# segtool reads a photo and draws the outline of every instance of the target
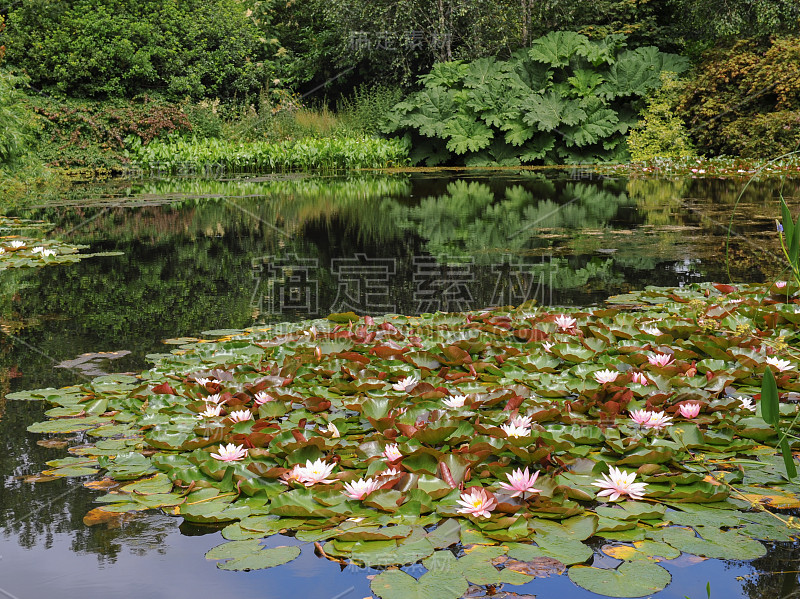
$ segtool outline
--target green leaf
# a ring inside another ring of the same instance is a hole
[[[232,541],[213,548],[205,554],[206,559],[229,560],[217,564],[218,568],[225,570],[235,570],[235,571],[264,569],[285,564],[297,558],[301,552],[300,548],[296,546],[283,546],[265,549],[260,544],[259,540]]]
[[[578,33],[567,31],[554,31],[545,36],[534,41],[528,53],[531,59],[555,67],[567,66],[570,62],[571,58],[577,54],[586,54],[589,43],[588,38]]]
[[[449,137],[446,147],[449,150],[458,154],[464,154],[469,151],[475,152],[480,150],[489,146],[494,136],[494,132],[484,122],[460,115],[459,117],[451,120],[444,129],[442,135],[444,137]]]
[[[532,94],[522,103],[521,108],[525,112],[523,117],[524,123],[537,126],[540,131],[551,131],[561,125],[575,125],[588,117],[578,102],[563,98],[552,90],[543,95]]]
[[[596,568],[589,566],[574,566],[569,569],[568,576],[574,583],[583,588],[599,595],[615,597],[642,597],[656,593],[667,587],[671,580],[671,576],[667,570],[660,566],[645,561],[623,562],[618,568],[613,570]]]
[[[466,579],[458,573],[443,571],[433,571],[423,574],[418,580],[399,570],[387,570],[374,578],[370,585],[372,592],[382,599],[457,599],[466,593],[468,586]]]

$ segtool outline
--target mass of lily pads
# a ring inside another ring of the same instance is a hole
[[[638,598],[668,586],[671,574],[657,562],[687,555],[748,561],[767,553],[762,541],[792,541],[800,532],[784,509],[800,507],[800,487],[792,476],[800,391],[797,325],[800,320],[797,282],[765,285],[697,284],[679,289],[651,288],[611,298],[605,307],[564,311],[530,304],[463,313],[376,317],[336,314],[320,320],[235,331],[207,331],[204,337],[172,340],[174,351],[150,356],[155,367],[137,376],[109,375],[79,386],[14,393],[8,399],[49,401],[49,420],[29,426],[29,432],[75,436],[70,457],[53,460],[37,479],[104,474],[105,478],[86,485],[106,492],[86,519],[89,523],[126,512],[157,509],[195,523],[221,525],[228,541],[206,554],[224,570],[252,570],[284,564],[301,554],[297,542],[314,544],[317,555],[334,561],[384,569],[370,582],[373,592],[384,599],[406,597],[459,598],[473,587],[523,584],[542,574],[567,572],[573,583],[603,595]],[[597,551],[622,561],[616,568],[589,566]],[[280,533],[296,537],[292,540],[264,547],[261,539]],[[419,563],[427,570],[419,579],[396,567]],[[765,379],[775,386],[775,404],[767,409]]]
[[[40,267],[54,264],[75,263],[87,257],[119,255],[119,252],[113,252],[86,254],[79,254],[80,250],[89,247],[85,245],[72,245],[54,239],[48,240],[44,238],[46,231],[52,228],[52,224],[40,221],[0,216],[0,230],[3,234],[0,238],[0,270],[12,268]],[[5,235],[12,232],[16,234]]]

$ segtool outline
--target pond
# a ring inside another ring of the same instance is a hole
[[[12,391],[79,384],[103,373],[135,372],[148,368],[147,355],[170,350],[162,341],[200,336],[203,331],[240,328],[320,317],[341,312],[417,314],[519,304],[529,300],[552,306],[599,306],[607,297],[650,286],[678,286],[701,281],[763,282],[785,277],[774,225],[780,192],[795,211],[800,203],[800,181],[767,179],[745,186],[746,179],[633,179],[600,177],[584,170],[555,172],[360,174],[343,177],[283,176],[221,180],[171,179],[111,182],[80,187],[58,204],[22,211],[18,216],[46,220],[56,226],[47,237],[89,246],[91,252],[121,253],[35,269],[11,269],[0,272],[2,295],[0,369],[3,396]],[[84,488],[89,476],[30,483],[24,479],[49,468],[44,462],[65,456],[64,446],[49,446],[25,427],[44,418],[45,405],[0,400],[2,544],[0,548],[1,594],[23,599],[57,590],[62,597],[113,596],[186,597],[218,593],[276,597],[291,594],[332,599],[370,597],[369,577],[377,572],[320,559],[311,544],[272,536],[266,544],[302,544],[302,556],[284,567],[248,573],[223,572],[202,556],[223,541],[218,528],[192,525],[154,511],[130,513],[109,523],[87,526],[83,520],[102,491]],[[767,556],[751,562],[703,560],[686,556],[664,563],[674,580],[658,597],[705,597],[707,581],[714,597],[790,597],[799,592],[794,564],[800,555],[792,544],[772,543]],[[551,576],[520,586],[507,586],[495,596],[598,596],[574,586],[566,576]],[[618,563],[598,551],[594,565]]]

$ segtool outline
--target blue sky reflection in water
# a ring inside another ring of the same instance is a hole
[[[544,303],[581,305],[648,284],[673,285],[700,280],[724,280],[724,229],[743,181],[690,179],[663,181],[571,178],[567,172],[552,180],[534,176],[436,175],[240,181],[146,181],[86,191],[56,207],[27,211],[20,215],[46,219],[58,226],[53,234],[71,242],[91,245],[91,251],[120,250],[124,256],[90,259],[74,265],[2,272],[0,383],[6,391],[73,384],[96,372],[136,371],[147,367],[146,353],[165,351],[164,338],[198,335],[202,331],[324,315],[345,296],[366,306],[388,302],[399,312],[418,312],[422,309],[474,309],[531,288]],[[299,559],[285,566],[260,572],[240,573],[220,571],[202,555],[223,540],[217,531],[197,537],[197,527],[179,527],[180,519],[144,513],[115,528],[85,526],[82,520],[99,492],[82,488],[80,479],[31,484],[16,478],[45,470],[45,461],[65,456],[65,450],[38,446],[41,436],[25,433],[25,426],[42,418],[42,405],[0,404],[0,436],[2,440],[0,510],[2,591],[23,599],[58,592],[61,597],[192,597],[218,594],[360,598],[370,594],[365,571],[352,571],[316,557],[308,544]],[[745,236],[731,241],[733,279],[759,281],[779,276],[773,225],[779,183],[769,180],[751,185],[733,224]],[[705,597],[705,582],[711,581],[712,597],[789,597],[797,586],[795,573],[735,580],[753,567],[712,560],[691,564],[665,562],[674,581],[659,597]],[[504,590],[546,596],[593,597],[560,576]],[[346,267],[360,255],[386,268],[383,297],[366,297],[373,270],[345,280]],[[765,570],[788,570],[793,556],[782,550],[759,560]],[[310,268],[294,289],[280,280],[291,260]],[[535,265],[535,274],[521,284],[503,265]],[[313,313],[297,299],[314,289]],[[788,200],[797,204],[797,182],[783,188]],[[449,278],[449,286],[431,289],[431,283]],[[440,279],[422,277],[437,266]]]

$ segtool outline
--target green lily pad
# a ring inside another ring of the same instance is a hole
[[[418,580],[406,573],[398,570],[387,570],[374,578],[370,585],[371,590],[382,599],[458,599],[468,590],[468,583],[459,573],[435,571],[424,573]]]
[[[667,587],[671,581],[671,576],[667,570],[660,566],[645,561],[623,562],[615,570],[604,569],[587,566],[572,566],[568,571],[569,578],[577,585],[587,590],[604,596],[629,598],[644,597],[660,591]]]

